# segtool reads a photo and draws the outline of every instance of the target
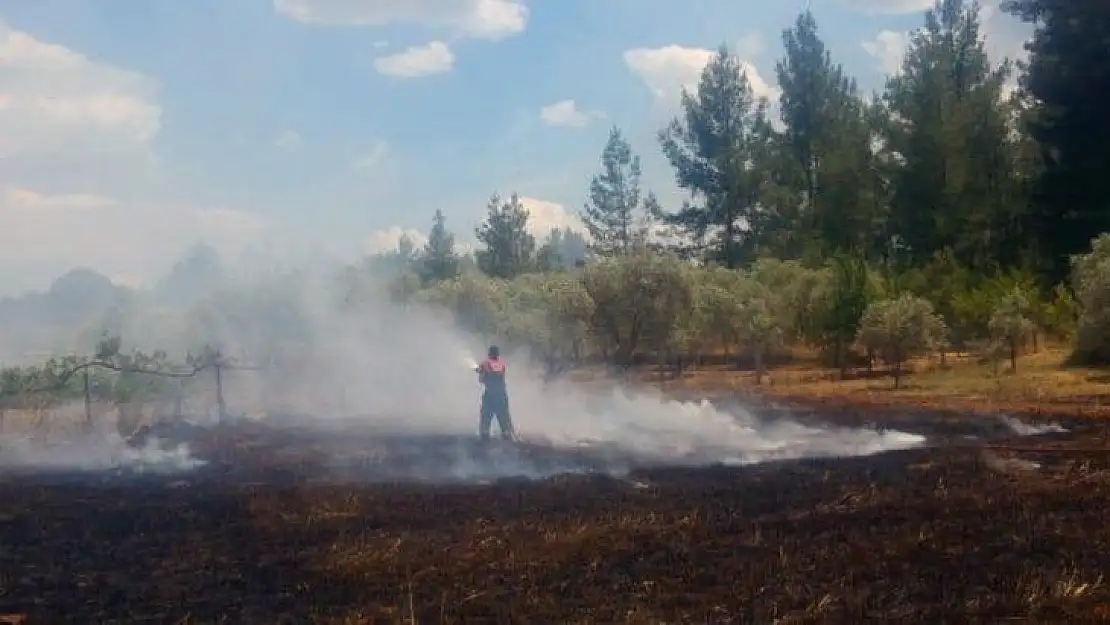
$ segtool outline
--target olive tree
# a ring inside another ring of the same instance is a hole
[[[626,367],[631,365],[635,356],[643,350],[661,353],[671,348],[677,327],[674,320],[691,307],[693,292],[685,272],[685,265],[673,255],[656,253],[641,247],[625,257],[603,259],[586,267],[582,275],[583,285],[593,304],[591,319],[591,331],[603,351],[620,365]]]
[[[1072,260],[1072,281],[1080,311],[1076,334],[1075,357],[1079,360],[1093,364],[1101,364],[1110,362],[1110,234],[1105,233],[1092,240],[1092,252],[1075,256]]]
[[[895,298],[876,301],[868,305],[861,318],[857,341],[864,348],[882,354],[885,361],[893,367],[895,389],[900,388],[904,362],[915,355],[942,347],[947,339],[947,327],[942,317],[935,312],[931,303],[919,297],[906,293]]]
[[[1035,325],[1031,318],[1031,304],[1021,288],[1014,288],[997,302],[988,323],[991,341],[1000,347],[1004,346],[1008,351],[1012,371],[1017,371],[1017,362],[1020,348],[1023,341],[1035,331]]]
[[[702,276],[701,289],[696,293],[699,310],[703,320],[702,329],[705,333],[704,339],[707,343],[715,342],[723,348],[726,362],[730,359],[733,346],[739,347],[742,335],[737,322],[742,316],[742,303],[741,296],[746,278],[742,272],[722,267],[711,267],[706,269],[696,269]]]
[[[451,312],[458,324],[466,329],[487,337],[498,335],[498,324],[503,311],[507,306],[506,281],[489,278],[477,273],[465,273],[453,279],[440,282],[416,295],[416,301],[429,305],[438,306]]]
[[[737,319],[739,332],[752,355],[755,372],[755,380],[757,385],[761,384],[765,373],[765,356],[769,348],[782,339],[785,326],[782,310],[777,307],[776,294],[767,286],[753,280],[747,280],[740,295],[740,313]]]
[[[687,366],[696,365],[704,351],[711,345],[715,335],[714,316],[717,311],[715,306],[716,296],[716,287],[711,274],[696,267],[690,266],[685,268],[686,280],[690,290],[690,307],[674,318],[674,330],[671,336],[670,354],[673,359],[675,377],[681,377]]]
[[[501,323],[506,338],[513,344],[527,346],[544,365],[548,376],[553,377],[565,371],[570,364],[579,360],[588,337],[589,323],[593,313],[593,302],[580,279],[574,274],[564,273],[530,274],[521,276],[506,285],[509,295],[508,305]]]

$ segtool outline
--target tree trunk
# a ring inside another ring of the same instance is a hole
[[[91,432],[93,422],[91,396],[91,386],[88,366],[82,370],[85,421],[84,428],[86,432]]]
[[[227,412],[223,389],[222,367],[217,363],[215,367],[216,396],[217,406],[217,414],[218,422],[223,424],[227,417]]]
[[[901,383],[903,358],[900,350],[894,350],[892,354],[894,358],[894,365],[893,369],[894,381],[894,389],[897,390],[901,388],[900,383]]]
[[[847,375],[848,364],[844,354],[844,337],[838,332],[836,337],[835,354],[836,365],[839,369],[840,380],[844,380]]]
[[[1016,373],[1017,371],[1018,349],[1018,342],[1016,339],[1010,341],[1010,358],[1011,370]]]
[[[763,367],[763,346],[756,346],[753,351],[753,358],[755,366],[755,381],[757,386],[761,386],[764,372]]]

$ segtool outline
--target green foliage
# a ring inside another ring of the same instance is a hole
[[[1080,312],[1080,306],[1072,292],[1066,285],[1061,283],[1054,286],[1051,297],[1044,305],[1043,330],[1059,339],[1073,339],[1077,331]]]
[[[796,245],[795,253],[806,247],[828,253],[866,248],[871,242],[871,230],[876,219],[875,178],[872,168],[871,135],[866,109],[854,81],[846,75],[841,65],[834,63],[819,36],[815,17],[808,10],[799,16],[793,28],[782,33],[785,55],[776,68],[781,93],[780,102],[785,128],[780,139],[787,175],[780,179],[790,201],[779,205],[781,213],[791,216],[785,226]]]
[[[1005,0],[1002,8],[1036,25],[1034,34],[1027,47],[1029,55],[1028,65],[1021,78],[1023,112],[1019,126],[1035,147],[1035,167],[1029,172],[1026,190],[1031,210],[1023,222],[1047,271],[1048,285],[1067,279],[1069,257],[1085,252],[1091,238],[1110,230],[1110,196],[1105,191],[1105,177],[1110,168],[1110,121],[1102,98],[1110,89],[1110,56],[1106,53],[1110,40],[1110,2],[1061,0]]]
[[[846,351],[854,340],[859,331],[860,320],[869,303],[875,296],[875,288],[869,268],[862,258],[842,253],[832,260],[829,269],[821,275],[825,280],[821,298],[817,304],[816,318],[813,323],[803,326],[809,331],[805,335],[816,340],[817,344],[831,354],[834,363],[844,374],[848,363]]]
[[[1033,313],[1032,306],[1023,289],[1019,287],[1014,287],[997,301],[988,322],[988,327],[992,341],[1003,346],[1008,350],[1012,370],[1016,371],[1019,353],[1022,343],[1035,331],[1036,326],[1031,317]]]
[[[1007,63],[994,66],[985,54],[976,6],[963,0],[940,0],[926,15],[924,27],[913,34],[901,72],[890,80],[882,101],[888,117],[883,134],[886,146],[903,164],[893,172],[894,187],[888,229],[900,236],[914,262],[924,262],[938,251],[949,249],[960,263],[981,271],[1003,258],[1013,259],[1014,242],[1005,235],[1022,207],[1015,200],[1015,171],[1008,112],[1000,96],[1011,69]]]
[[[586,292],[594,302],[592,324],[595,335],[604,352],[612,357],[618,364],[630,365],[635,354],[642,349],[664,353],[672,348],[679,324],[675,321],[690,309],[694,294],[681,262],[673,256],[655,254],[641,248],[628,256],[620,259],[603,259],[586,267],[582,279]]]
[[[71,402],[83,401],[85,397],[85,375],[89,376],[89,399],[121,405],[167,398],[176,390],[177,383],[171,376],[174,372],[166,353],[161,351],[146,353],[135,350],[124,353],[120,336],[109,335],[102,338],[89,359],[81,359],[73,355],[51,358],[39,365],[0,369],[0,408],[45,408]]]
[[[631,147],[618,128],[612,127],[601,158],[602,172],[591,179],[589,199],[581,212],[581,218],[592,240],[591,250],[600,255],[607,256],[631,253],[636,246],[646,242],[652,215],[658,211],[658,202],[653,195],[643,196],[640,184],[642,170],[639,156],[633,154]]]
[[[665,221],[676,226],[693,239],[695,249],[706,249],[706,257],[731,268],[738,268],[752,259],[759,233],[764,227],[759,200],[766,172],[755,166],[769,129],[765,113],[766,103],[757,100],[741,62],[723,46],[703,71],[695,93],[682,92],[683,114],[660,133],[659,138],[665,155],[674,168],[677,185],[690,193],[698,204],[687,204],[676,213],[666,215]]]
[[[864,349],[882,354],[885,361],[894,367],[895,389],[900,386],[903,362],[918,354],[942,347],[947,343],[947,328],[943,318],[936,313],[930,301],[905,293],[893,299],[880,300],[869,304],[861,319],[857,340]]]
[[[1074,357],[1077,361],[1094,364],[1110,364],[1110,234],[1102,234],[1091,242],[1091,252],[1073,257],[1072,280],[1081,312],[1078,322]]]
[[[1015,294],[1022,297],[1028,309],[1025,313],[1032,321],[1043,317],[1043,308],[1039,304],[1037,297],[1037,286],[1031,275],[1026,272],[1015,270],[985,278],[965,277],[958,290],[954,289],[948,296],[948,318],[955,328],[960,345],[973,338],[984,338],[993,336],[990,326],[991,320],[1000,306],[1006,305]]]
[[[527,210],[522,204],[518,195],[514,194],[505,202],[496,192],[488,202],[486,219],[475,231],[478,240],[484,247],[476,253],[477,264],[481,271],[492,277],[509,279],[535,269],[536,240],[527,230],[529,214]]]
[[[593,302],[579,276],[568,273],[552,273],[547,275],[535,274],[524,276],[510,284],[506,311],[502,316],[502,336],[510,342],[527,347],[545,366],[549,375],[557,375],[581,359],[589,334],[589,321],[593,315]]]
[[[432,227],[420,258],[420,277],[424,283],[446,280],[456,277],[460,271],[460,261],[455,249],[454,235],[449,232],[446,227],[446,218],[441,210],[437,210],[435,214]]]
[[[554,229],[550,231],[537,253],[537,266],[540,271],[567,270],[575,268],[587,262],[588,252],[588,244],[585,237],[581,233],[567,227],[560,229]]]

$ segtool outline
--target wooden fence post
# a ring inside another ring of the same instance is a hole
[[[215,372],[218,419],[219,423],[223,424],[227,415],[226,405],[223,391],[222,368],[222,357],[218,352],[215,364]]]
[[[174,417],[175,421],[179,422],[183,420],[183,416],[185,385],[185,381],[181,378],[178,382],[174,398]]]
[[[91,386],[89,372],[89,365],[82,370],[83,376],[84,410],[85,410],[85,428],[87,432],[91,432],[93,419],[92,415],[91,394]]]

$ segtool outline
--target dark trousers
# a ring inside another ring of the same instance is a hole
[[[479,434],[482,440],[488,440],[490,436],[492,418],[497,417],[498,424],[502,439],[511,440],[513,436],[513,427],[509,411],[509,401],[507,393],[501,392],[483,392],[480,411]]]

